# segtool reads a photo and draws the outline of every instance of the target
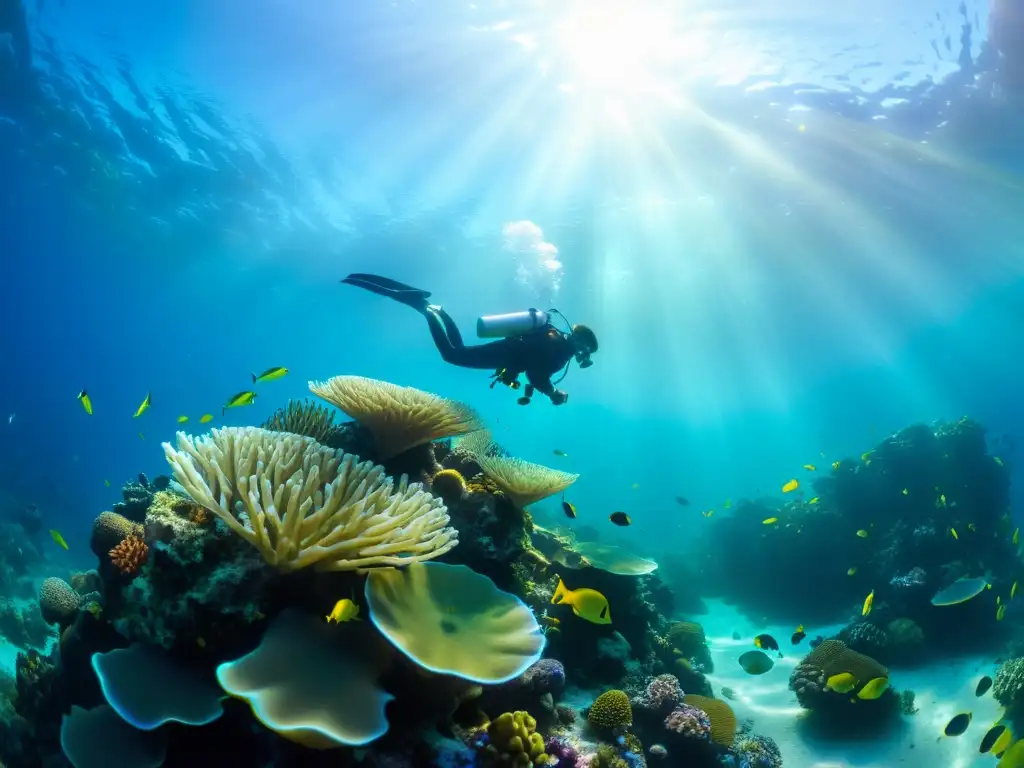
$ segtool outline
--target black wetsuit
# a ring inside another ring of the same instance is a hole
[[[539,392],[552,398],[557,393],[550,379],[565,368],[575,354],[575,344],[569,335],[558,330],[549,323],[535,331],[478,345],[465,346],[460,332],[453,320],[443,309],[424,310],[435,345],[446,362],[462,367],[495,371],[504,370],[503,381],[509,383],[525,373],[529,384]]]
[[[576,353],[575,343],[570,335],[557,330],[550,323],[534,331],[478,345],[466,346],[458,328],[450,316],[440,307],[428,305],[431,293],[381,276],[365,273],[354,273],[344,278],[342,282],[382,295],[414,308],[426,317],[435,344],[445,362],[462,367],[502,372],[497,378],[503,383],[511,385],[521,374],[525,374],[529,385],[520,403],[528,402],[533,389],[547,395],[556,405],[566,402],[566,394],[555,389],[550,378],[564,369]]]

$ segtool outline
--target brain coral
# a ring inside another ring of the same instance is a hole
[[[117,513],[104,511],[94,520],[90,543],[91,551],[102,560],[107,558],[109,551],[130,535],[142,536],[142,529],[140,525]]]
[[[73,622],[81,606],[81,598],[68,583],[59,578],[49,577],[42,582],[39,592],[39,605],[42,616],[47,623],[67,626]]]
[[[693,655],[695,651],[705,644],[705,634],[703,628],[698,622],[680,621],[671,624],[667,634],[667,638],[670,644],[682,651],[684,655],[689,656]]]
[[[588,715],[588,721],[593,725],[600,728],[616,729],[632,725],[632,711],[628,695],[619,689],[613,689],[603,693],[597,697],[591,706]]]
[[[735,716],[730,706],[723,700],[696,695],[686,695],[683,700],[685,704],[703,711],[707,714],[711,722],[711,740],[722,746],[731,747],[735,739],[737,724]]]
[[[870,657],[850,650],[842,641],[831,639],[823,642],[806,656],[795,668],[790,679],[790,689],[794,691],[801,706],[808,709],[814,709],[821,701],[820,697],[830,695],[831,691],[826,686],[827,678],[845,672],[852,673],[861,685],[878,677],[888,677],[888,669]]]

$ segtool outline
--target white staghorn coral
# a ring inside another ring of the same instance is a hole
[[[358,376],[336,376],[325,382],[308,382],[311,392],[339,409],[372,432],[379,459],[386,460],[425,443],[440,439],[469,433],[481,429],[483,425],[478,415],[467,405],[416,389]]]
[[[213,429],[208,436],[194,437],[177,432],[177,450],[167,442],[162,445],[175,477],[196,501],[222,519],[231,530],[258,549],[266,561],[283,572],[314,566],[320,570],[350,570],[399,565],[440,557],[459,543],[443,502],[403,476],[396,487],[382,468],[345,452],[324,447],[308,437],[250,427]]]

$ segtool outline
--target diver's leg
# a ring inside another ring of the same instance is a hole
[[[437,307],[430,307],[424,312],[434,342],[443,359],[450,364],[468,368],[494,370],[506,367],[510,358],[508,341],[504,339],[486,344],[470,346],[464,345],[461,334],[454,322],[444,311]]]

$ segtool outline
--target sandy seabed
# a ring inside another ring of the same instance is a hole
[[[991,658],[967,657],[935,666],[907,670],[891,669],[890,681],[898,690],[911,689],[916,693],[917,714],[903,717],[903,725],[874,740],[835,741],[816,738],[801,727],[802,710],[788,687],[789,676],[800,659],[809,651],[809,638],[838,634],[842,625],[807,627],[808,638],[796,649],[789,643],[794,626],[757,627],[731,607],[710,600],[708,614],[700,618],[711,649],[715,672],[708,676],[718,697],[724,685],[736,692],[731,703],[739,720],[751,719],[755,732],[772,737],[780,747],[786,768],[895,768],[899,766],[920,766],[924,768],[994,768],[998,760],[991,754],[979,754],[978,747],[983,737],[1003,711],[990,692],[978,699],[974,694],[977,681],[985,674],[995,676],[996,666]],[[753,648],[752,638],[765,631],[778,639],[784,658],[775,657],[775,667],[763,676],[747,676],[736,661],[742,653]],[[965,734],[954,738],[942,736],[945,725],[956,713],[971,712],[974,718]],[[741,639],[733,640],[733,632],[739,633]]]

